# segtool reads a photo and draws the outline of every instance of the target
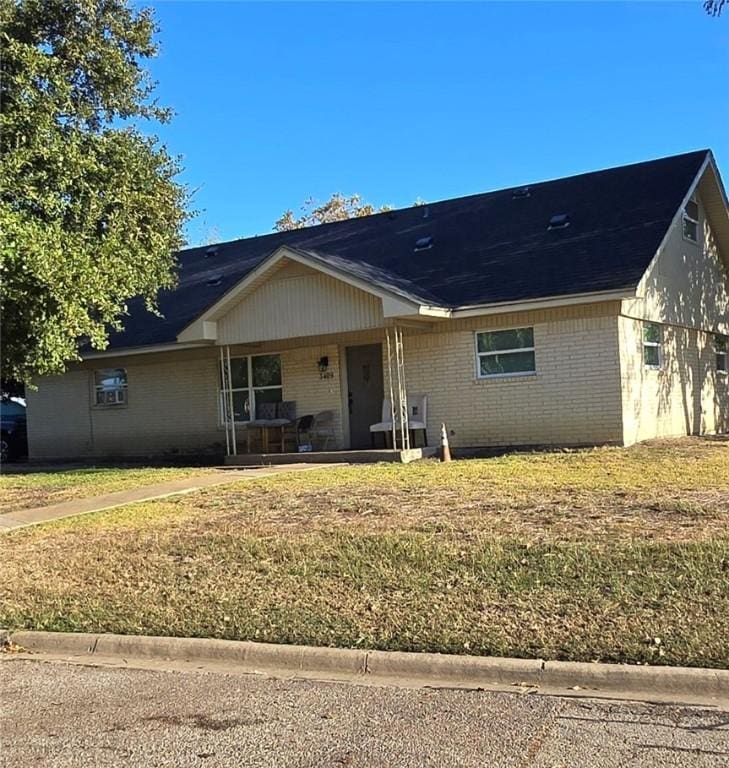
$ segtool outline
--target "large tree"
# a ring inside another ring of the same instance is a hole
[[[714,16],[720,16],[724,8],[727,3],[727,0],[706,0],[703,3],[704,8],[709,15]]]
[[[347,197],[340,193],[334,193],[327,201],[319,205],[310,197],[301,208],[302,214],[297,219],[292,210],[288,210],[274,223],[274,229],[279,232],[288,231],[310,226],[370,215],[374,213],[390,210],[391,206],[383,206],[376,208],[371,204],[363,202],[361,196],[357,194]]]
[[[103,349],[110,329],[120,327],[128,298],[141,294],[153,310],[158,289],[174,285],[174,253],[182,244],[181,229],[186,217],[187,191],[175,180],[180,167],[155,137],[142,133],[138,126],[146,121],[166,122],[171,115],[153,100],[154,85],[142,64],[157,53],[154,18],[149,10],[134,10],[127,0],[0,0],[0,245],[2,377],[29,382],[34,375],[62,372],[66,362],[77,358],[80,343]]]

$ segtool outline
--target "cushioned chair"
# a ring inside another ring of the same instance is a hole
[[[292,426],[296,419],[296,401],[283,401],[276,403],[263,402],[257,405],[257,418],[247,423],[247,451],[251,453],[251,436],[253,431],[260,430],[261,440],[261,451],[267,454],[272,446],[277,448],[280,452],[284,452],[287,436],[287,428]],[[291,432],[291,440],[295,441],[295,437]]]
[[[407,396],[408,422],[411,448],[414,444],[415,432],[423,432],[423,445],[427,447],[427,395]],[[375,437],[377,433],[383,433],[386,447],[388,443],[388,434],[392,434],[393,429],[391,403],[390,398],[385,398],[383,401],[381,422],[371,425],[370,429],[373,449],[375,445]],[[400,421],[395,413],[397,433],[399,436]]]

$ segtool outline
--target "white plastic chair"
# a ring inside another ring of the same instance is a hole
[[[413,441],[414,432],[423,431],[424,446],[428,444],[427,437],[427,395],[407,396],[408,420],[408,427],[411,434],[411,445]],[[380,432],[384,433],[386,443],[388,433],[392,433],[393,428],[391,404],[389,397],[383,400],[381,422],[371,425],[370,430],[373,448],[375,443],[375,435]],[[400,425],[398,414],[395,414],[397,429]]]

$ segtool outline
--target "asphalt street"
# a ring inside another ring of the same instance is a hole
[[[313,768],[398,768],[446,766],[489,768],[530,766],[595,768],[684,766],[694,768],[729,766],[729,712],[666,705],[551,697],[529,694],[364,686],[349,684],[278,680],[235,674],[103,668],[11,659],[0,661],[0,766],[84,766],[163,766]]]

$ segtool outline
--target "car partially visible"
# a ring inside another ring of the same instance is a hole
[[[14,399],[2,398],[0,402],[0,462],[11,462],[27,457],[28,450],[27,441],[27,429],[26,408],[24,404]]]

